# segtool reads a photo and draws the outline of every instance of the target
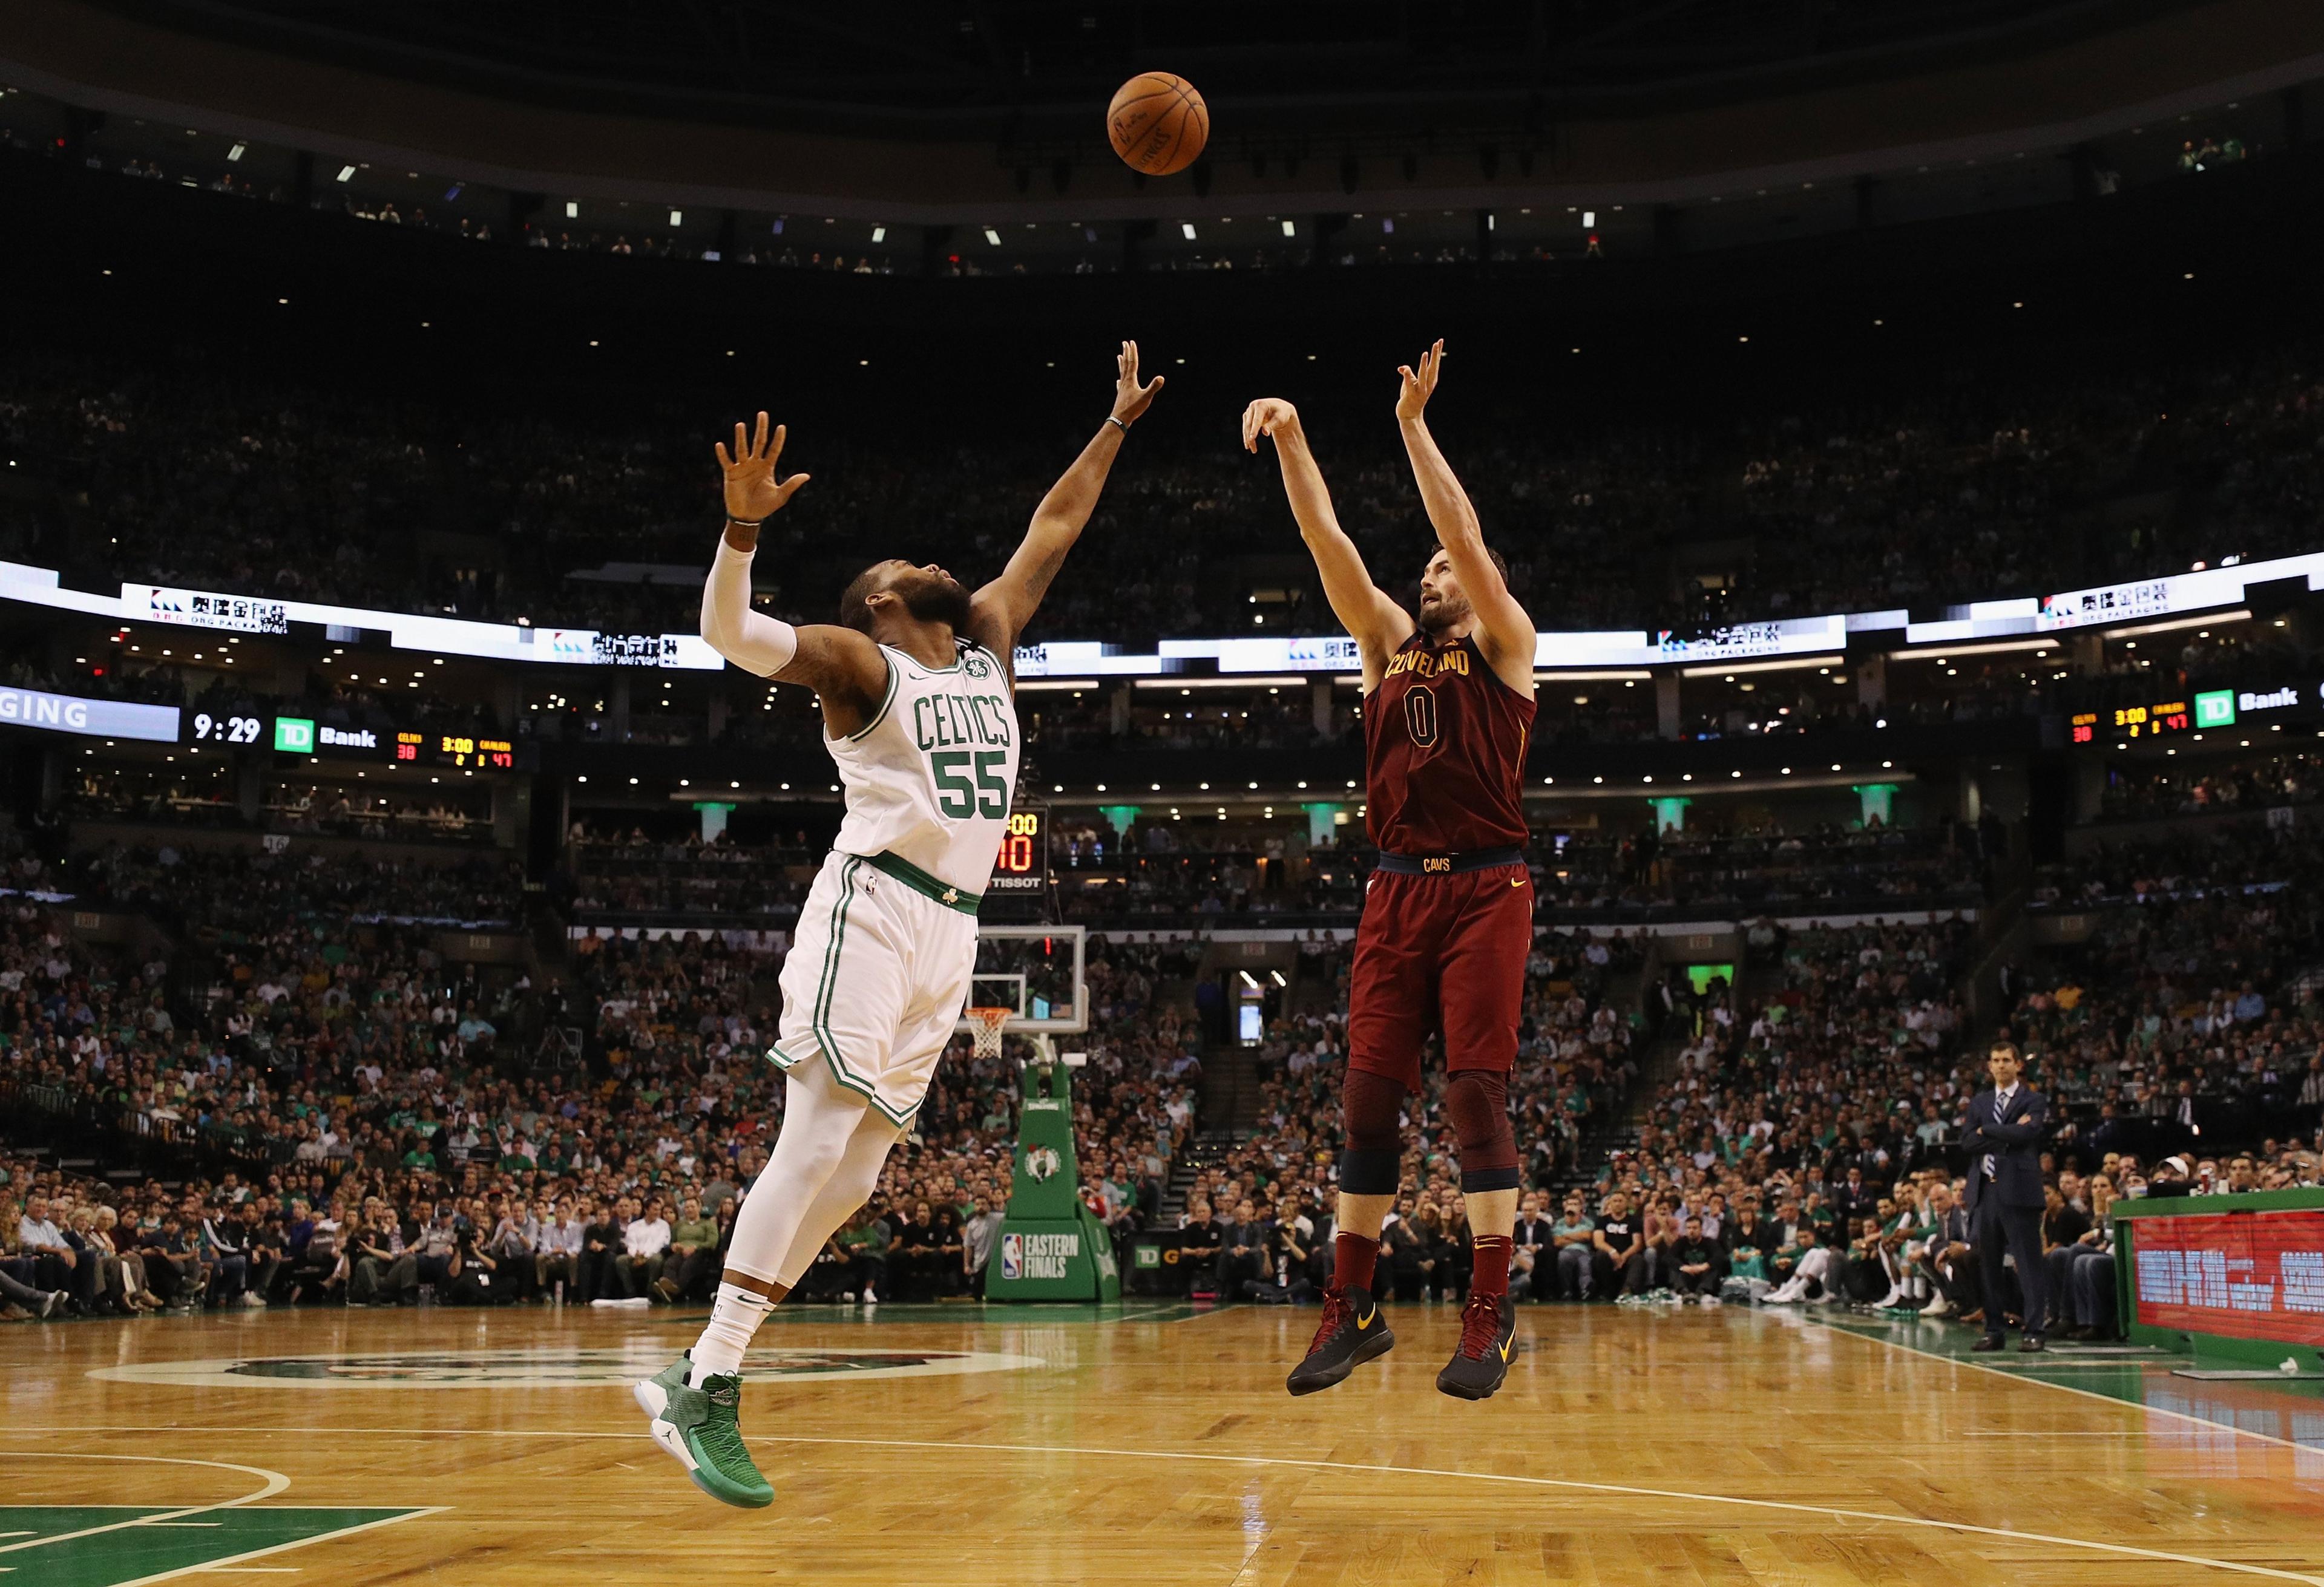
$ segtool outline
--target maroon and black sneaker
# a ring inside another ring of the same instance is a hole
[[[1305,1395],[1336,1385],[1346,1378],[1357,1365],[1387,1353],[1395,1339],[1370,1290],[1352,1287],[1344,1290],[1334,1289],[1324,1291],[1323,1316],[1304,1360],[1288,1376],[1286,1386],[1293,1396]]]
[[[1437,1387],[1444,1394],[1471,1400],[1489,1399],[1505,1381],[1513,1348],[1515,1316],[1506,1297],[1474,1293],[1463,1309],[1462,1338],[1453,1356],[1437,1378]]]

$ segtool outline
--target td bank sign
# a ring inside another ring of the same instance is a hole
[[[2235,726],[2240,718],[2296,708],[2303,702],[2304,693],[2301,687],[2287,685],[2269,690],[2215,690],[2194,695],[2194,726],[2200,729],[2222,728]],[[2324,688],[2319,688],[2319,697],[2324,697]]]

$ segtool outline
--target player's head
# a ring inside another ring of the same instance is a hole
[[[967,589],[938,564],[912,564],[898,558],[874,564],[852,581],[841,596],[839,616],[841,624],[869,635],[875,635],[883,620],[946,624],[956,633],[966,628],[971,598]]]
[[[1418,621],[1423,633],[1434,639],[1473,616],[1473,606],[1452,565],[1449,554],[1440,547],[1430,556],[1422,574]],[[1506,584],[1509,575],[1506,561],[1498,551],[1487,546],[1486,553]]]

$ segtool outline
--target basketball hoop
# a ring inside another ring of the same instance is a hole
[[[979,1058],[996,1058],[1001,1056],[1004,1025],[1016,1011],[1004,1006],[970,1006],[964,1010],[964,1016],[970,1024],[973,1055]]]

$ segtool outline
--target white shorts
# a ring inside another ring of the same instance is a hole
[[[930,898],[860,858],[835,851],[828,856],[803,904],[791,949],[779,978],[783,1002],[779,1039],[768,1054],[783,1070],[820,1054],[838,1085],[861,1095],[893,1124],[907,1125],[920,1105],[965,1005],[977,951],[977,919]]]

